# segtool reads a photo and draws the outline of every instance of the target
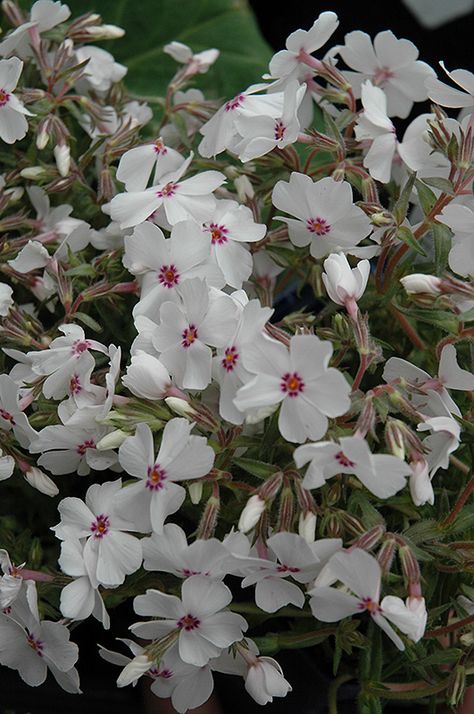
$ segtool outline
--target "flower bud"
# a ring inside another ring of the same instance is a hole
[[[284,697],[288,692],[292,691],[291,685],[287,682],[283,675],[283,671],[277,661],[270,657],[263,656],[257,657],[255,663],[250,665],[245,678],[245,689],[258,704],[263,705],[273,701],[273,697]]]
[[[265,510],[266,506],[265,502],[257,493],[249,498],[240,516],[238,526],[238,530],[244,533],[246,533],[255,527],[259,519]]]
[[[195,505],[199,504],[201,500],[203,491],[203,484],[201,480],[193,481],[188,485],[188,490],[191,502]]]
[[[377,560],[381,568],[383,574],[386,575],[390,572],[391,567],[396,551],[397,547],[397,543],[393,537],[387,537],[383,542],[377,554]]]
[[[171,410],[179,416],[188,417],[186,418],[194,419],[198,412],[186,401],[180,398],[174,397],[167,397],[164,401]]]
[[[413,502],[416,506],[421,506],[428,502],[432,506],[434,503],[434,493],[429,474],[429,467],[425,458],[420,456],[420,458],[411,462],[410,466],[412,473],[409,479],[409,486],[410,492]]]
[[[125,35],[125,30],[118,26],[110,24],[105,24],[98,26],[91,26],[87,28],[87,33],[92,40],[96,41],[100,40],[113,39],[119,39]]]
[[[299,518],[298,527],[298,531],[299,535],[305,539],[309,543],[313,543],[315,540],[315,534],[317,519],[315,514],[311,511],[307,511],[306,513],[301,512]]]
[[[434,295],[438,295],[441,294],[441,280],[435,276],[422,274],[412,274],[399,279],[408,294],[427,293]]]
[[[24,178],[30,180],[36,180],[40,178],[46,174],[45,170],[40,166],[34,166],[32,167],[28,167],[20,171],[20,175]]]
[[[402,571],[405,579],[408,584],[420,584],[420,570],[418,562],[409,546],[404,545],[399,548],[399,555]]]
[[[111,432],[98,441],[96,445],[96,449],[102,451],[118,448],[125,440],[130,434],[124,431],[118,429]]]
[[[385,441],[392,454],[403,460],[404,460],[406,455],[402,430],[401,428],[402,422],[393,419],[389,419],[386,424],[384,436],[385,437]]]
[[[70,150],[68,144],[57,144],[54,148],[53,152],[55,158],[58,171],[62,177],[68,176],[70,168]]]
[[[142,654],[133,658],[123,669],[117,680],[117,687],[123,687],[136,681],[150,669],[152,663],[146,655]]]
[[[42,493],[51,497],[55,496],[60,492],[53,480],[37,467],[32,467],[27,471],[25,472],[24,476],[27,482],[34,488]]]
[[[346,256],[342,253],[337,254],[333,253],[324,261],[324,267],[325,273],[321,276],[330,299],[337,304],[345,306],[347,310],[352,316],[354,305],[361,297],[366,287],[370,271],[370,264],[368,260],[360,260],[356,268],[351,269]],[[357,305],[355,309],[357,312]]]
[[[246,175],[242,175],[234,180],[234,186],[237,192],[238,197],[240,202],[245,203],[248,199],[252,199],[255,194],[253,187],[249,179]]]
[[[361,536],[357,539],[353,546],[366,550],[371,550],[380,540],[383,536],[385,532],[385,525],[377,525],[367,531]]]

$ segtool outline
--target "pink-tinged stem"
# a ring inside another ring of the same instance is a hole
[[[459,513],[471,494],[474,490],[474,475],[467,484],[455,504],[452,510],[442,523],[442,527],[446,527],[453,523],[457,517]]]
[[[352,391],[356,391],[358,389],[364,375],[369,365],[368,356],[363,352],[360,356],[360,362],[358,370],[352,386]]]
[[[18,569],[17,574],[21,576],[24,580],[32,580],[36,582],[50,582],[54,580],[54,576],[43,572],[22,568],[23,569]]]

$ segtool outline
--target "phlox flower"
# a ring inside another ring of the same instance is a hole
[[[88,573],[84,556],[85,544],[79,540],[72,539],[61,542],[61,554],[58,561],[61,570],[67,575],[72,576],[74,580],[61,589],[60,609],[63,616],[75,620],[84,620],[92,614],[96,619],[102,623],[105,629],[110,629],[110,619],[97,586],[97,582],[92,582]]]
[[[28,126],[25,116],[34,116],[24,106],[22,102],[12,93],[16,87],[23,68],[23,62],[15,56],[10,59],[4,60],[0,60],[0,137],[6,144],[11,144],[23,138],[27,134]]]
[[[352,253],[357,252],[355,246],[371,232],[370,221],[361,209],[353,204],[352,189],[348,182],[336,182],[330,176],[314,182],[308,175],[292,172],[289,182],[278,181],[273,189],[272,202],[276,208],[297,217],[295,218],[275,217],[287,224],[290,240],[297,247],[309,246],[312,257],[319,258],[338,251]]]
[[[187,73],[206,73],[219,57],[220,51],[214,48],[208,49],[198,53],[194,54],[189,46],[177,41],[173,41],[163,46],[163,51],[174,59],[177,63],[188,65]]]
[[[110,89],[113,84],[118,82],[124,77],[128,70],[125,66],[115,62],[114,57],[108,52],[102,48],[91,45],[83,45],[75,50],[75,57],[78,64],[88,60],[84,68],[80,77],[76,82],[76,87],[79,92],[84,92],[91,91],[103,97]]]
[[[439,63],[447,75],[461,90],[452,87],[433,77],[429,77],[426,81],[427,94],[431,100],[443,106],[453,108],[474,108],[474,74],[468,70],[462,69],[457,69],[450,71],[446,69],[443,62]]]
[[[327,367],[333,350],[330,342],[322,341],[314,335],[299,335],[291,338],[289,351],[280,343],[263,337],[246,347],[243,357],[244,367],[256,376],[239,389],[233,403],[240,411],[281,404],[278,422],[280,432],[285,439],[292,442],[304,442],[307,438],[318,439],[325,435],[328,425],[328,417],[332,418],[344,414],[350,407],[350,386],[339,370]]]
[[[48,31],[68,19],[71,13],[68,6],[58,1],[48,0],[38,0],[32,6],[30,12],[30,19],[7,34],[5,38],[0,44],[0,55],[5,57],[14,53],[21,57],[25,58],[31,55],[29,31],[32,28],[36,28],[39,33]]]
[[[162,176],[174,171],[186,160],[176,149],[166,146],[161,137],[151,143],[133,148],[121,155],[116,175],[117,179],[124,183],[127,191],[142,191],[146,188],[153,172],[153,183],[156,184]]]
[[[392,163],[397,145],[396,130],[387,113],[387,100],[384,91],[367,80],[361,85],[361,97],[364,110],[358,117],[355,127],[355,135],[358,141],[371,141],[370,147],[364,158],[363,164],[373,178],[385,183],[390,182]]]
[[[474,233],[474,211],[467,206],[456,204],[452,204],[445,207],[436,218],[436,220],[448,226],[453,233],[452,243],[452,247],[449,253],[448,262],[451,269],[456,273],[464,277],[474,276],[474,254],[472,237]]]
[[[123,488],[117,497],[118,511],[134,523],[134,529],[140,532],[162,532],[165,519],[180,508],[185,498],[186,492],[177,482],[202,477],[210,471],[214,462],[214,453],[204,437],[191,435],[192,424],[185,418],[174,418],[168,422],[164,428],[160,448],[155,458],[155,454],[152,433],[148,425],[143,423],[138,425],[134,436],[127,438],[119,448],[119,461],[125,471],[140,480]]]

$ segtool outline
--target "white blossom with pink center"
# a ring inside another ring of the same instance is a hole
[[[102,48],[91,45],[83,45],[75,50],[75,58],[78,64],[88,60],[79,79],[75,83],[77,91],[87,93],[92,91],[100,96],[105,96],[112,86],[114,84],[122,80],[128,70],[125,66],[115,62],[113,55]]]
[[[70,393],[71,380],[75,374],[86,372],[90,364],[90,357],[89,350],[95,350],[108,355],[107,347],[95,340],[87,339],[83,330],[80,326],[73,324],[63,324],[58,329],[64,336],[56,338],[49,344],[48,349],[28,352],[27,356],[31,361],[32,370],[38,376],[47,376],[43,385],[43,393],[46,398],[60,399]]]
[[[450,71],[446,69],[443,62],[439,62],[446,75],[462,90],[454,88],[435,78],[428,78],[426,82],[427,94],[431,100],[443,106],[453,108],[474,108],[474,74],[466,69],[457,69]]]
[[[198,539],[188,545],[185,532],[175,523],[165,524],[160,534],[154,533],[151,537],[143,538],[142,543],[144,559],[143,565],[146,570],[171,573],[176,576],[182,578],[200,575],[219,580],[232,571],[233,560],[228,551],[217,538],[203,539]]]
[[[232,602],[232,594],[228,587],[222,583],[203,576],[192,576],[183,582],[181,599],[157,590],[148,590],[145,595],[138,596],[133,600],[136,614],[164,619],[135,624],[130,628],[137,636],[155,640],[176,630],[178,637],[177,644],[180,658],[186,663],[201,667],[207,664],[211,658],[217,657],[223,649],[240,640],[247,629],[247,623],[242,616],[225,609]]]
[[[217,290],[210,290],[205,281],[194,277],[176,288],[181,300],[181,305],[170,302],[163,303],[160,310],[160,324],[155,328],[152,339],[153,345],[160,354],[160,360],[169,370],[179,388],[198,390],[204,389],[211,381],[212,347],[223,348],[236,330],[238,315],[238,309],[231,297]]]
[[[273,613],[285,605],[292,604],[300,608],[304,606],[305,598],[302,589],[287,579],[291,578],[301,584],[306,584],[314,580],[328,558],[342,547],[342,542],[338,539],[323,539],[311,544],[297,534],[285,532],[281,532],[271,536],[267,541],[269,552],[269,558],[243,558],[240,563],[240,570],[246,574],[242,582],[242,588],[255,585],[255,602],[262,611]]]
[[[250,344],[260,335],[266,323],[270,318],[273,312],[271,308],[261,306],[260,302],[256,299],[248,301],[245,293],[238,292],[232,295],[236,301],[241,298],[244,303],[240,310],[239,321],[236,331],[225,347],[218,349],[216,355],[213,359],[213,375],[220,385],[219,396],[219,411],[222,417],[234,424],[242,424],[245,416],[243,412],[239,411],[233,403],[238,390],[241,386],[254,377],[243,365],[242,356],[246,345]]]
[[[330,176],[315,182],[308,175],[292,172],[289,181],[278,181],[273,189],[272,202],[276,208],[297,217],[295,218],[275,217],[287,224],[290,240],[297,247],[310,246],[310,252],[313,257],[320,258],[336,251],[358,255],[368,248],[355,248],[372,231],[369,220],[363,211],[353,203],[352,188],[348,182],[336,182]]]
[[[316,440],[321,438],[327,431],[328,419],[343,415],[350,407],[350,386],[338,369],[327,367],[333,350],[330,342],[321,340],[314,335],[299,335],[291,337],[289,350],[282,344],[272,339],[262,338],[246,346],[243,355],[243,365],[249,371],[257,376],[240,388],[234,401],[235,406],[242,412],[261,407],[281,404],[278,422],[280,432],[284,438],[291,442],[303,442],[308,438]]]
[[[370,80],[374,85],[382,88],[387,96],[387,116],[407,117],[413,107],[413,103],[426,100],[428,95],[425,85],[427,79],[435,76],[434,70],[426,63],[418,60],[419,52],[416,46],[408,39],[398,39],[389,29],[378,33],[372,42],[368,34],[361,31],[354,31],[345,35],[345,44],[335,48],[346,64],[355,71],[343,71],[344,75],[350,83],[357,98],[361,96],[361,85],[364,80]]]
[[[37,28],[39,33],[47,31],[66,21],[70,16],[71,12],[68,6],[57,1],[49,0],[37,0],[31,8],[29,21],[23,23],[7,34],[5,38],[0,44],[0,56],[7,56],[13,53],[25,58],[32,55],[32,51],[30,45],[30,35],[28,31],[32,28]]]
[[[242,139],[235,145],[234,151],[243,163],[264,155],[277,148],[281,149],[296,142],[300,129],[300,124],[297,114],[306,90],[306,84],[300,85],[297,80],[291,80],[284,89],[282,113],[280,117],[274,118],[270,116],[242,116],[236,119],[235,125]]]
[[[242,116],[253,117],[264,115],[276,119],[282,114],[283,98],[283,92],[277,92],[269,94],[256,94],[272,85],[261,83],[250,87],[227,102],[216,112],[212,118],[201,127],[200,132],[204,136],[199,145],[198,150],[201,156],[209,158],[218,154],[225,150],[234,151],[236,143],[241,139],[236,126],[236,119]]]
[[[366,440],[357,436],[339,438],[339,444],[328,441],[302,445],[294,451],[294,459],[299,469],[309,462],[309,466],[303,482],[304,488],[311,489],[323,486],[326,480],[337,474],[354,474],[366,487],[370,491],[379,498],[389,498],[406,486],[406,479],[411,473],[410,466],[400,458],[389,454],[372,454]]]
[[[132,235],[125,238],[125,252],[123,258],[124,265],[131,273],[140,276],[141,284],[140,300],[133,309],[133,316],[144,315],[156,319],[162,303],[166,301],[180,302],[176,289],[184,281],[195,277],[205,279],[210,287],[223,288],[226,281],[221,270],[211,258],[211,236],[207,233],[204,237],[198,225],[193,221],[181,221],[173,227],[170,238],[166,239],[161,230],[150,222],[146,222],[136,227]]]
[[[87,491],[85,502],[75,497],[69,497],[62,499],[58,506],[61,517],[61,522],[52,529],[58,538],[64,541],[87,539],[84,546],[83,556],[86,572],[94,589],[100,584],[106,587],[115,587],[123,583],[126,575],[133,573],[140,567],[142,560],[142,550],[140,540],[123,531],[135,530],[134,524],[117,513],[117,498],[121,490],[121,478],[115,481],[91,485]]]
[[[7,432],[13,431],[16,439],[21,446],[28,447],[32,439],[36,438],[37,432],[30,425],[27,417],[22,409],[21,402],[21,390],[11,377],[5,373],[0,376],[0,429]]]
[[[78,539],[72,539],[61,542],[61,552],[58,562],[63,573],[74,578],[74,580],[61,589],[60,609],[63,616],[74,620],[83,620],[92,615],[108,630],[110,626],[110,619],[96,581],[92,582],[87,570],[84,556],[85,542]]]
[[[26,109],[23,104],[12,92],[16,87],[23,68],[23,62],[15,56],[10,59],[6,60],[0,60],[0,137],[6,144],[12,144],[25,136],[28,130],[28,125],[25,115],[30,116],[34,115]]]
[[[368,144],[369,148],[364,158],[363,164],[373,178],[387,184],[391,180],[392,164],[397,145],[396,129],[387,114],[387,100],[384,91],[367,80],[361,86],[361,97],[364,110],[359,116],[354,129],[357,140]]]
[[[214,451],[207,443],[205,437],[191,435],[192,425],[186,418],[174,418],[167,423],[163,431],[160,448],[156,457],[152,433],[148,425],[143,423],[138,425],[134,436],[127,438],[119,448],[119,461],[125,471],[140,480],[123,488],[117,498],[117,510],[134,523],[134,530],[147,533],[151,532],[162,533],[165,519],[180,508],[185,499],[186,494],[185,489],[176,482],[203,477],[210,471],[214,462]]]
[[[190,219],[200,222],[209,219],[215,206],[213,191],[225,182],[225,176],[219,171],[207,171],[201,172],[190,178],[181,180],[188,169],[193,157],[192,153],[182,164],[179,168],[162,176],[156,185],[144,190],[122,193],[115,196],[110,203],[110,214],[113,220],[118,222],[121,228],[134,227],[152,216],[156,222],[165,221],[166,226]]]
[[[127,191],[142,191],[146,189],[153,172],[153,184],[157,183],[162,176],[175,171],[184,163],[185,159],[178,151],[166,145],[161,137],[152,142],[129,150],[121,156],[116,175],[117,179],[124,183]]]
[[[211,259],[218,265],[224,276],[226,284],[237,289],[242,288],[242,283],[250,277],[252,270],[252,257],[245,243],[252,243],[262,240],[266,233],[266,225],[254,222],[251,209],[232,200],[224,199],[218,200],[211,219],[203,224],[202,229],[211,239]]]
[[[74,666],[78,658],[78,646],[70,641],[70,634],[67,627],[57,622],[40,620],[37,603],[36,587],[34,581],[28,581],[25,589],[13,604],[8,614],[0,613],[0,664],[17,670],[22,680],[30,686],[40,686],[46,679],[48,670],[52,673],[59,685],[69,693],[80,693],[78,672]]]
[[[399,598],[387,596],[380,603],[381,577],[381,569],[376,559],[368,553],[358,548],[345,551],[341,551],[332,556],[320,575],[320,579],[327,583],[341,583],[345,588],[332,587],[326,584],[320,585],[317,578],[315,587],[309,591],[311,609],[315,618],[324,622],[334,622],[352,615],[368,612],[374,621],[390,638],[398,649],[405,650],[403,642],[387,620],[392,622],[413,641],[418,641],[424,633],[424,626],[420,628],[420,621],[425,621],[425,613],[409,607]]]

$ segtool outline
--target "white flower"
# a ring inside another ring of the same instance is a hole
[[[18,386],[10,376],[3,373],[0,377],[0,429],[6,431],[13,430],[15,437],[21,446],[26,447],[30,444],[31,440],[37,436],[36,432],[30,425],[26,416],[22,410],[20,402],[20,391]],[[4,468],[9,463],[3,460]],[[5,459],[8,457],[1,457]]]
[[[440,293],[441,279],[435,276],[417,273],[408,275],[400,279],[404,289],[409,294],[427,293],[434,295],[439,295]]]
[[[370,264],[368,260],[362,260],[357,264],[356,268],[351,269],[346,257],[343,253],[338,254],[331,254],[324,262],[324,267],[325,273],[322,274],[322,279],[331,300],[337,304],[345,306],[349,314],[353,314],[354,308],[356,312],[358,307],[354,304],[361,298],[365,290],[370,272]]]
[[[203,224],[203,231],[211,237],[211,258],[220,268],[228,285],[237,289],[242,288],[242,282],[250,277],[252,270],[252,257],[245,244],[262,240],[266,233],[266,225],[254,222],[252,213],[248,207],[238,204],[234,200],[218,200],[211,219]]]
[[[294,457],[296,463],[299,468],[310,461],[303,483],[304,488],[310,489],[322,486],[328,478],[340,473],[355,474],[366,487],[370,491],[379,498],[389,498],[406,486],[406,477],[411,474],[410,466],[401,459],[395,456],[387,454],[372,454],[365,439],[355,436],[341,437],[338,444],[333,442],[321,442],[302,445],[295,450]]]
[[[186,220],[173,226],[170,238],[166,240],[161,230],[150,222],[146,222],[136,227],[132,235],[125,238],[125,249],[123,263],[131,273],[142,276],[140,300],[133,310],[133,316],[144,315],[153,318],[158,312],[163,302],[167,301],[180,302],[176,287],[187,279],[196,278],[206,279],[208,286],[222,288],[225,284],[225,279],[220,269],[210,258],[211,248],[211,236],[203,233],[194,221]]]
[[[24,274],[28,273],[33,270],[44,267],[47,265],[50,260],[50,256],[46,248],[39,241],[29,240],[25,246],[20,251],[14,260],[9,260],[8,263],[15,271]]]
[[[298,73],[301,64],[305,62],[299,58],[302,50],[308,54],[312,53],[319,49],[326,43],[337,28],[339,24],[339,20],[334,12],[322,12],[314,22],[311,28],[307,31],[299,29],[290,34],[286,41],[286,50],[282,50],[276,53],[272,58],[269,65],[270,75],[273,77],[287,77]]]
[[[337,251],[347,252],[351,253],[353,248],[370,233],[371,229],[369,220],[362,210],[353,204],[352,189],[348,182],[337,182],[328,177],[315,182],[307,175],[294,172],[290,175],[290,182],[278,181],[273,189],[272,201],[276,208],[296,216],[297,220],[279,216],[275,217],[288,225],[289,236],[292,243],[299,247],[310,245],[310,252],[313,257],[319,258]]]
[[[134,572],[140,567],[142,560],[142,552],[140,540],[122,531],[134,529],[132,523],[117,514],[117,497],[121,489],[121,479],[118,480],[101,484],[94,484],[87,490],[85,503],[76,497],[67,497],[60,502],[58,508],[61,515],[61,522],[52,529],[61,540],[87,539],[84,547],[83,556],[87,574],[94,588],[99,584],[109,587],[114,587],[123,583],[126,575]]]
[[[127,68],[116,62],[111,54],[102,48],[90,45],[84,45],[74,50],[76,58],[78,64],[88,60],[87,64],[83,68],[81,77],[76,83],[79,92],[91,90],[101,95],[105,95],[114,83],[118,82],[124,77],[127,72]]]
[[[453,231],[452,246],[448,258],[449,265],[452,270],[463,277],[474,276],[474,254],[472,237],[474,232],[474,211],[467,206],[456,204],[452,204],[445,207],[441,213],[436,216],[436,220],[448,226]]]
[[[171,379],[167,369],[157,358],[142,351],[138,351],[131,357],[131,363],[127,368],[126,375],[122,377],[122,382],[134,395],[152,400],[163,399],[167,394],[171,386]]]
[[[152,338],[154,347],[160,352],[160,361],[167,367],[180,388],[202,390],[211,382],[212,347],[224,347],[234,332],[237,324],[236,306],[232,298],[218,291],[210,291],[205,282],[197,278],[186,281],[176,289],[181,298],[182,304],[178,305],[172,302],[163,302],[160,312],[160,323],[156,328]]]
[[[304,442],[307,438],[318,439],[325,434],[328,424],[328,417],[332,418],[344,414],[350,406],[350,386],[339,370],[327,367],[333,350],[330,342],[324,341],[313,335],[299,335],[291,338],[289,351],[280,343],[273,340],[262,338],[247,346],[243,356],[244,367],[256,375],[252,380],[239,389],[233,404],[241,411],[282,403],[278,421],[280,432],[285,439],[292,442]]]
[[[403,642],[393,629],[387,620],[390,620],[413,641],[420,639],[420,613],[407,607],[400,598],[388,596],[380,602],[381,570],[377,560],[366,551],[356,548],[349,551],[341,551],[332,556],[323,572],[326,581],[329,574],[331,582],[340,581],[349,591],[325,585],[316,585],[309,593],[311,597],[310,604],[314,617],[325,622],[334,622],[349,616],[367,611],[377,625],[379,625],[400,650],[405,650]]]
[[[82,620],[88,618],[91,614],[102,623],[105,629],[110,629],[110,619],[94,578],[94,583],[89,575],[84,555],[85,549],[85,544],[77,539],[72,539],[61,542],[61,554],[58,561],[61,569],[64,573],[75,578],[61,590],[60,609],[63,616],[75,620]]]
[[[141,223],[154,214],[154,220],[166,220],[167,224],[172,225],[191,218],[198,222],[207,220],[215,207],[215,198],[211,193],[225,182],[225,176],[217,171],[204,171],[184,180],[180,180],[187,170],[192,160],[192,154],[179,168],[161,177],[158,184],[142,191],[136,191],[119,194],[113,198],[110,204],[111,218],[120,224],[121,228],[133,227]]]
[[[13,605],[11,615],[0,614],[0,664],[17,670],[21,678],[30,686],[38,686],[44,682],[49,669],[62,687],[68,692],[79,693],[79,680],[74,665],[78,658],[78,646],[69,641],[70,635],[69,630],[63,625],[56,622],[39,620],[34,582],[29,582],[28,595],[24,594],[21,606],[17,606],[18,600]]]
[[[367,80],[361,86],[361,97],[364,110],[358,117],[355,128],[355,134],[358,141],[372,140],[370,147],[364,158],[363,164],[373,178],[385,183],[390,182],[392,163],[397,144],[395,128],[387,114],[387,100],[384,91]]]
[[[218,656],[223,649],[240,640],[248,626],[243,616],[224,610],[232,600],[232,593],[223,583],[201,576],[193,576],[184,581],[182,588],[182,599],[156,590],[148,590],[145,595],[137,596],[134,600],[134,608],[137,614],[165,619],[135,624],[130,629],[139,636],[153,639],[178,630],[178,646],[180,658],[186,663],[201,667],[207,664],[210,658]]]
[[[163,46],[163,51],[172,57],[176,62],[189,65],[192,70],[199,73],[206,73],[209,68],[219,58],[220,51],[214,48],[205,50],[199,53],[193,54],[192,50],[186,45],[177,41],[173,41]]]
[[[410,494],[414,504],[417,506],[421,506],[427,503],[434,505],[434,493],[429,473],[429,467],[426,459],[423,457],[415,460],[411,463],[411,472],[409,483]]]
[[[0,579],[0,609],[3,610],[11,606],[19,594],[24,582],[25,582],[21,574],[21,570],[23,566],[14,566],[7,551],[0,548],[0,563],[3,573]]]
[[[262,514],[265,510],[266,506],[265,501],[257,494],[255,494],[250,497],[241,513],[238,524],[238,528],[242,533],[246,533],[252,529],[256,525]]]
[[[418,431],[423,431],[432,430],[432,434],[423,441],[423,445],[426,450],[425,455],[430,471],[431,480],[439,468],[447,469],[449,465],[449,457],[459,446],[461,427],[455,420],[448,416],[440,416],[428,418],[417,427]]]
[[[463,90],[455,89],[435,78],[428,78],[426,81],[427,92],[430,99],[442,106],[454,108],[470,108],[474,107],[474,74],[464,69],[457,69],[450,72],[446,69],[443,62],[439,62],[441,66],[450,79]]]
[[[193,425],[183,418],[174,418],[168,422],[164,428],[159,452],[155,458],[152,432],[147,424],[139,424],[133,437],[126,439],[119,449],[119,460],[122,467],[139,481],[122,489],[117,497],[118,511],[134,523],[135,529],[140,532],[162,532],[165,519],[180,508],[185,498],[186,492],[177,482],[202,477],[210,471],[214,462],[214,453],[204,437],[190,435]]]
[[[297,113],[305,93],[306,85],[301,85],[295,80],[291,80],[284,89],[282,115],[274,119],[270,116],[241,116],[236,119],[235,125],[242,138],[234,147],[234,151],[243,163],[264,155],[276,148],[283,148],[295,142],[298,136],[300,129]]]
[[[201,156],[209,158],[227,149],[232,151],[240,136],[235,123],[236,119],[241,116],[255,117],[261,115],[269,116],[273,118],[281,117],[283,101],[283,92],[270,94],[258,95],[256,93],[267,88],[268,85],[261,83],[250,87],[246,90],[225,103],[214,115],[211,119],[201,127],[200,132],[204,137],[199,145],[198,150]]]
[[[33,116],[24,106],[22,102],[12,93],[16,87],[23,68],[23,62],[16,57],[10,59],[6,60],[0,60],[0,137],[6,144],[12,144],[16,141],[21,139],[26,135],[28,128],[27,120],[24,115]]]
[[[177,577],[184,578],[200,575],[219,580],[232,570],[233,560],[229,555],[228,551],[220,541],[215,538],[205,540],[199,539],[188,545],[186,535],[178,525],[171,523],[164,525],[163,530],[159,535],[155,533],[150,537],[142,539],[144,561],[143,565],[146,570],[171,573]]]
[[[121,156],[116,175],[117,179],[124,183],[127,191],[143,191],[147,186],[153,172],[153,181],[154,185],[163,176],[178,169],[186,159],[174,149],[165,145],[162,139],[158,138],[154,142],[130,149]]]
[[[8,315],[10,309],[13,305],[13,300],[12,298],[13,292],[12,288],[8,285],[4,283],[0,283],[0,316],[4,317]]]
[[[359,31],[354,31],[345,35],[345,44],[336,48],[346,64],[356,72],[344,71],[343,73],[352,86],[356,97],[360,96],[361,83],[369,78],[373,84],[382,88],[387,96],[388,115],[406,118],[410,112],[414,102],[422,101],[427,98],[426,79],[435,76],[434,70],[424,62],[418,60],[419,51],[412,42],[406,39],[398,39],[390,30],[377,33],[372,44],[369,34]]]
[[[47,31],[68,19],[71,13],[68,6],[58,1],[48,0],[38,0],[31,6],[30,16],[30,20],[11,31],[0,44],[0,55],[7,56],[14,52],[20,56],[26,57],[31,55],[29,29],[36,27],[39,33]]]
[[[249,664],[245,678],[245,689],[256,702],[261,705],[273,702],[273,697],[284,697],[293,689],[284,677],[283,670],[277,661],[270,657],[260,656],[255,658],[255,661]]]

